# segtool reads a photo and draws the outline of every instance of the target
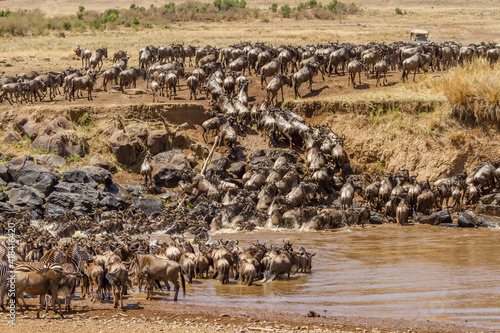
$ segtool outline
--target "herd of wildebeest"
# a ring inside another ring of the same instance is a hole
[[[155,101],[166,90],[169,97],[175,95],[181,78],[185,78],[192,97],[203,91],[210,100],[208,112],[210,118],[202,124],[203,138],[212,148],[202,166],[191,164],[176,175],[170,175],[182,189],[182,199],[149,216],[132,207],[122,211],[96,211],[92,214],[69,214],[56,218],[47,217],[46,223],[64,226],[65,234],[52,234],[41,224],[33,225],[27,212],[11,212],[1,217],[3,231],[13,221],[18,233],[15,257],[16,295],[23,302],[22,294],[40,295],[40,311],[50,293],[53,307],[62,294],[68,310],[76,285],[80,285],[82,298],[90,296],[93,301],[101,301],[112,293],[115,307],[123,306],[123,296],[134,282],[141,290],[144,281],[148,299],[152,299],[154,290],[173,283],[177,300],[179,289],[194,278],[219,277],[222,284],[229,283],[229,276],[251,285],[257,280],[265,281],[298,272],[310,272],[313,254],[302,247],[297,252],[289,241],[279,245],[256,243],[246,248],[233,241],[212,241],[207,233],[223,228],[250,230],[260,227],[285,227],[308,231],[394,221],[401,225],[423,221],[438,213],[436,224],[452,225],[449,211],[454,211],[467,220],[474,220],[469,211],[462,216],[464,206],[471,208],[486,195],[491,203],[500,183],[500,162],[481,163],[467,173],[464,169],[451,176],[432,182],[419,180],[407,170],[399,170],[380,175],[370,176],[351,165],[344,147],[345,137],[336,135],[328,126],[308,126],[302,117],[289,110],[276,107],[278,91],[286,85],[293,87],[298,97],[300,84],[311,81],[317,73],[332,75],[348,72],[349,82],[355,85],[355,75],[376,73],[377,80],[389,70],[403,70],[403,80],[410,71],[445,69],[479,55],[497,62],[500,47],[490,44],[462,46],[455,43],[419,45],[370,43],[366,45],[328,44],[299,47],[243,43],[218,50],[209,46],[198,49],[177,44],[157,48],[149,46],[139,51],[139,68],[127,68],[127,52],[115,52],[112,69],[101,71],[103,57],[107,58],[107,49],[102,48],[93,53],[80,47],[75,50],[87,72],[69,69],[58,73],[27,73],[1,79],[1,98],[11,103],[55,98],[62,86],[69,100],[75,99],[78,91],[87,90],[89,101],[97,76],[102,77],[104,91],[113,81],[118,92],[135,85],[139,77],[145,79]],[[244,71],[259,73],[263,88],[267,78],[273,77],[267,87],[268,96],[262,102],[249,105],[248,86],[252,81]],[[259,132],[270,149],[239,149],[238,141],[252,131]],[[3,309],[8,274],[7,245],[0,244],[0,268],[1,304]],[[181,236],[171,236],[171,242],[155,241],[142,235],[161,230],[178,235],[188,231],[195,237],[190,242]],[[147,190],[158,191],[158,184],[151,184],[152,166],[147,155],[141,168]],[[192,65],[193,56],[196,68],[189,73],[183,69],[186,59]]]
[[[309,253],[302,246],[298,252],[292,248],[292,244],[288,240],[279,246],[257,242],[246,248],[239,245],[239,241],[221,240],[215,242],[209,241],[207,232],[200,232],[192,242],[181,237],[171,236],[171,241],[157,241],[151,242],[149,237],[133,238],[125,234],[118,236],[109,235],[99,238],[92,236],[88,239],[78,238],[68,243],[63,244],[51,235],[41,234],[35,239],[21,235],[21,240],[16,248],[14,265],[16,302],[21,301],[27,309],[23,294],[40,295],[40,305],[37,316],[44,305],[47,310],[47,295],[61,295],[66,310],[70,310],[70,304],[77,286],[81,287],[80,300],[90,296],[91,302],[102,302],[113,297],[114,306],[124,309],[123,296],[129,294],[128,290],[136,284],[140,293],[143,286],[147,294],[146,299],[153,299],[154,290],[162,291],[165,286],[170,292],[170,282],[174,287],[173,301],[177,301],[181,285],[186,296],[185,282],[192,283],[193,279],[219,278],[222,284],[229,284],[230,276],[250,286],[259,278],[264,282],[277,279],[280,274],[303,273],[310,272],[312,259],[315,253]],[[5,310],[4,296],[7,288],[8,266],[7,259],[8,249],[6,245],[0,244],[1,309]],[[63,317],[59,297],[51,297],[53,308],[57,314],[55,303],[59,305],[59,314]],[[21,213],[18,218],[23,218]]]
[[[276,97],[278,91],[286,85],[293,86],[296,98],[300,97],[299,88],[302,84],[308,82],[311,90],[314,76],[320,73],[324,79],[324,75],[344,75],[348,72],[348,84],[356,85],[355,80],[356,74],[360,85],[362,72],[367,76],[375,73],[378,85],[381,78],[384,85],[387,81],[386,75],[388,71],[402,71],[402,80],[407,79],[410,72],[417,73],[445,69],[476,57],[484,57],[492,63],[497,62],[500,54],[500,45],[494,43],[463,46],[455,42],[433,43],[421,45],[399,42],[390,44],[380,43],[371,43],[359,45],[332,43],[302,46],[283,45],[278,47],[269,46],[262,43],[242,43],[219,49],[211,46],[200,47],[186,46],[182,44],[173,44],[161,47],[147,46],[139,50],[138,67],[127,68],[130,57],[126,51],[118,51],[113,54],[111,69],[102,70],[103,60],[108,57],[108,48],[102,47],[93,52],[86,48],[77,47],[74,52],[82,60],[82,70],[68,68],[59,72],[39,73],[35,71],[0,78],[0,102],[6,99],[10,104],[16,103],[41,101],[47,97],[51,100],[63,90],[66,99],[75,100],[75,94],[83,90],[87,90],[87,99],[92,100],[92,93],[98,78],[102,78],[102,90],[107,91],[107,85],[113,83],[121,91],[130,86],[136,87],[137,78],[141,78],[147,81],[147,87],[153,96],[153,102],[167,91],[167,97],[175,96],[181,80],[185,78],[190,94],[190,98],[197,98],[197,92],[214,93],[212,83],[219,81],[221,93],[232,94],[238,82],[252,82],[245,77],[245,70],[250,76],[253,71],[261,80],[261,86],[265,81],[269,99]],[[193,66],[192,57],[195,60],[193,70],[189,72],[185,70],[186,60],[189,66]],[[239,84],[237,89],[247,89],[244,84]],[[213,74],[220,68],[222,76]],[[273,78],[268,85],[267,78]]]

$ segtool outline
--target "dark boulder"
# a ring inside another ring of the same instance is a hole
[[[108,144],[117,159],[118,163],[129,165],[134,163],[145,145],[148,137],[148,130],[147,126],[139,125],[131,125],[114,133],[108,140]]]
[[[7,212],[11,212],[12,210],[12,205],[8,204],[10,203],[4,202],[0,202],[0,213]]]
[[[21,141],[22,139],[21,135],[16,132],[11,131],[7,131],[4,137],[3,142],[6,143],[16,143]]]
[[[477,228],[477,219],[476,217],[464,212],[460,212],[458,219],[458,227],[465,228]]]
[[[22,133],[22,129],[24,125],[28,123],[28,119],[26,117],[20,116],[18,116],[14,118],[13,123],[13,128],[19,132]]]
[[[44,130],[38,135],[31,145],[31,149],[42,149],[50,152],[54,152],[63,157],[68,157],[77,156],[84,157],[89,150],[89,146],[86,140],[78,136],[73,125],[70,121],[62,117],[58,117],[48,123]]]
[[[245,172],[246,164],[247,163],[239,161],[241,162],[236,162],[231,164],[231,165],[227,171],[236,178],[241,179]]]
[[[44,154],[40,155],[35,155],[34,157],[36,161],[40,164],[48,167],[54,169],[62,168],[66,163],[66,159],[60,156],[52,154]]]
[[[9,198],[9,203],[14,206],[25,207],[29,207],[42,206],[44,203],[44,194],[38,190],[32,187],[26,185],[21,187],[9,189],[7,193]]]
[[[476,209],[476,213],[485,215],[496,216],[500,216],[500,205],[496,204],[496,202],[493,203],[495,204],[487,205],[479,204]]]
[[[420,219],[418,223],[424,224],[428,224],[436,226],[440,224],[447,223],[453,223],[451,216],[448,211],[439,211],[432,214],[425,218]]]
[[[149,193],[148,192],[148,190],[145,186],[141,185],[125,185],[124,188],[130,195],[134,196],[138,196]]]
[[[482,204],[484,204],[488,205],[493,203],[494,201],[499,202],[500,202],[500,194],[498,193],[492,193],[494,194],[490,194],[482,196],[479,200]]]
[[[27,123],[22,126],[22,133],[29,137],[31,140],[35,140],[39,133],[40,129],[37,125],[29,123]]]
[[[165,151],[169,148],[169,134],[167,131],[163,130],[156,130],[150,132],[147,139],[147,146],[149,149],[150,153],[154,155]]]
[[[8,168],[4,165],[0,165],[0,178],[6,182],[9,183],[7,182],[11,181],[11,176],[10,176]]]
[[[170,165],[161,166],[154,174],[152,178],[155,185],[157,186],[166,187],[170,188],[177,187],[179,182],[183,179],[183,171],[181,171],[169,164]]]
[[[94,182],[108,186],[112,184],[112,176],[111,172],[103,168],[95,166],[83,166],[80,170],[84,171],[89,180],[93,180]]]
[[[148,217],[153,214],[156,213],[160,212],[163,208],[164,207],[162,202],[161,199],[154,197],[147,197],[143,198],[133,198],[132,201],[134,207],[143,211]]]
[[[155,155],[152,162],[153,165],[170,165],[171,169],[172,168],[180,171],[190,167],[186,157],[180,149],[170,149],[172,150]]]
[[[64,173],[62,179],[63,182],[73,183],[77,183],[79,184],[83,183],[88,182],[88,180],[85,172],[81,170],[76,168],[72,168]]]
[[[386,218],[381,214],[374,211],[370,211],[370,215],[369,222],[371,224],[378,224],[389,223],[389,220]]]
[[[91,157],[90,161],[90,165],[102,168],[111,172],[116,172],[116,165],[111,161],[104,156],[102,155],[95,155]]]

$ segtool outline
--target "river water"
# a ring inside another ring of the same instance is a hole
[[[301,233],[294,231],[262,231],[213,235],[212,239],[238,239],[243,246],[256,241],[278,244],[290,239],[297,250],[303,245],[309,252],[315,252],[312,273],[292,275],[291,279],[269,282],[250,287],[231,281],[231,285],[221,285],[218,280],[201,280],[188,287],[187,301],[202,305],[239,306],[297,313],[303,315],[312,310],[325,315],[403,318],[407,319],[447,321],[455,323],[477,325],[493,329],[500,329],[500,229],[453,229],[419,225],[408,227],[400,227],[393,225],[380,226],[311,233]]]

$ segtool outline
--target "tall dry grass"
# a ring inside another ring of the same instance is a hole
[[[500,62],[491,66],[485,58],[478,58],[452,69],[448,74],[433,81],[434,87],[442,92],[450,104],[453,115],[463,121],[478,124],[485,122],[494,122],[500,126]]]

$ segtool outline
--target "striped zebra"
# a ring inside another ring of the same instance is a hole
[[[60,264],[64,273],[66,274],[67,278],[62,280],[62,282],[59,287],[59,292],[64,296],[66,310],[70,310],[71,297],[75,288],[77,276],[81,278],[82,297],[84,297],[84,282],[80,270],[80,261],[88,261],[89,257],[87,253],[79,250],[78,246],[71,243],[65,253],[59,249],[51,249],[45,253],[41,260],[46,263],[51,263]]]
[[[7,286],[7,280],[9,269],[8,262],[4,260],[1,260],[0,263],[0,306],[2,310],[5,310],[4,303],[4,298]]]

